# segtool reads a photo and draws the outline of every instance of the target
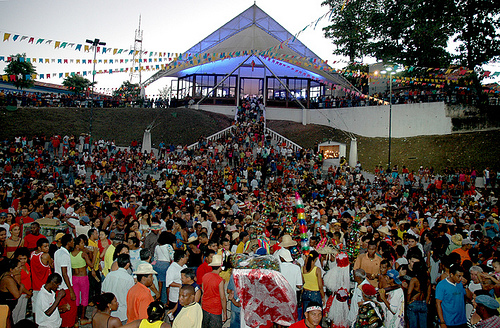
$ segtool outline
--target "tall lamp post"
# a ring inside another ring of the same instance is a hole
[[[393,77],[392,77],[396,72],[400,72],[404,70],[403,69],[399,69],[397,65],[393,65],[395,66],[388,66],[382,71],[379,73],[384,74],[389,73],[389,92],[390,90],[389,99],[389,116],[388,137],[388,170],[391,170],[391,153],[392,131],[392,81]]]
[[[95,40],[86,39],[86,43],[93,45],[94,51],[93,69],[92,74],[92,87],[91,91],[92,97],[92,102],[90,110],[90,119],[89,134],[90,136],[89,153],[91,153],[92,147],[92,129],[93,119],[94,97],[94,92],[95,76],[96,72],[95,70],[96,60],[97,46],[105,46],[106,44],[105,42],[101,42],[100,39],[93,39]]]

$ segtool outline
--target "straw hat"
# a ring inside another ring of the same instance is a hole
[[[329,254],[334,254],[334,251],[332,247],[330,246],[324,246],[326,247],[317,248],[316,250],[318,254],[326,255]]]
[[[157,274],[157,273],[153,268],[153,266],[149,263],[143,263],[138,265],[137,270],[133,273],[137,275],[142,275]]]
[[[198,241],[198,238],[194,236],[190,237],[189,237],[187,242],[185,243],[187,244],[191,244]]]
[[[223,260],[221,255],[216,254],[215,256],[214,254],[212,261],[212,262],[208,265],[213,267],[222,266]]]
[[[462,245],[462,241],[463,239],[462,235],[458,234],[456,234],[451,237],[451,241],[456,245],[460,246]]]
[[[286,234],[282,237],[282,242],[278,245],[281,247],[287,247],[296,246],[297,244],[297,242],[293,240],[291,236]]]
[[[389,235],[390,233],[390,231],[388,227],[380,227],[376,230],[380,233],[384,233],[382,234]]]

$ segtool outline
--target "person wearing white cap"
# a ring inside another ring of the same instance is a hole
[[[150,263],[144,263],[139,265],[134,273],[137,277],[137,283],[127,292],[127,315],[128,323],[138,319],[144,319],[148,318],[147,309],[150,303],[154,301],[153,297],[151,295],[149,288],[153,283],[153,274],[157,274]]]
[[[221,268],[223,264],[223,259],[222,255],[214,255],[211,263],[209,264],[212,268],[212,272],[207,273],[203,276],[202,287],[203,291],[202,300],[203,320],[202,327],[212,328],[221,328],[227,317],[227,302],[224,289],[225,282],[223,278],[220,277]]]
[[[279,250],[279,255],[281,264],[280,265],[280,270],[284,277],[290,284],[293,289],[297,292],[299,292],[303,285],[303,279],[300,267],[294,263],[292,258],[291,253],[287,248],[283,248]]]

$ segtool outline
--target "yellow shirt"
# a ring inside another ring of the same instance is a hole
[[[88,245],[91,247],[93,247],[93,251],[97,251],[97,255],[96,259],[94,263],[94,270],[96,270],[96,272],[99,268],[99,262],[100,261],[96,260],[100,258],[100,252],[97,243],[93,241],[90,239],[88,239]],[[89,267],[90,270],[93,268]]]
[[[148,320],[146,319],[142,319],[141,324],[140,322],[139,328],[160,328],[164,322],[160,320],[156,321],[152,323],[148,322]]]
[[[304,283],[303,288],[310,291],[319,291],[319,287],[318,280],[316,274],[316,270],[319,269],[315,266],[309,273],[303,273]]]
[[[104,267],[102,271],[105,277],[107,275],[110,270],[113,263],[113,256],[115,249],[116,248],[112,245],[110,245],[107,249],[105,254],[104,257]]]
[[[243,253],[244,247],[244,243],[242,242],[240,242],[237,247],[236,252],[238,254],[239,254]]]
[[[172,328],[184,328],[188,327],[197,328],[201,328],[202,324],[203,314],[202,308],[201,308],[200,304],[195,302],[185,307],[183,307],[173,322]]]

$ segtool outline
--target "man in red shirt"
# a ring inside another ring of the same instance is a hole
[[[222,255],[213,255],[212,262],[208,265],[212,267],[212,272],[207,273],[203,276],[202,283],[202,287],[203,293],[202,298],[203,322],[202,326],[205,327],[222,328],[223,323],[227,320],[227,303],[224,288],[224,281],[219,274],[221,272],[222,260]]]
[[[21,216],[17,217],[16,216],[15,222],[20,225],[21,229],[21,236],[23,233],[23,226],[24,224],[34,222],[34,219],[29,216],[29,212],[27,207],[22,207],[21,212]]]
[[[24,246],[28,248],[30,252],[35,250],[36,248],[37,250],[37,242],[39,239],[46,238],[44,235],[40,234],[40,226],[38,222],[32,222],[31,225],[31,233],[27,234],[25,238],[24,239]]]
[[[32,287],[33,291],[32,300],[34,306],[36,298],[42,287],[46,283],[47,279],[51,272],[51,266],[53,266],[53,262],[49,254],[49,241],[45,238],[41,238],[36,242],[37,250],[32,253],[30,260],[31,267]]]
[[[149,288],[153,283],[153,274],[158,274],[153,269],[152,265],[148,263],[138,264],[137,271],[133,272],[137,277],[137,283],[127,292],[127,318],[129,323],[138,319],[147,319],[148,317],[147,310],[150,303],[154,301]]]
[[[204,254],[205,258],[205,260],[198,268],[196,272],[197,283],[201,286],[202,286],[203,276],[207,273],[212,272],[212,268],[210,265],[215,254],[215,251],[211,250],[212,249],[207,249]]]
[[[322,314],[323,310],[321,305],[315,302],[311,302],[305,310],[304,319],[293,324],[288,328],[321,328],[320,324],[322,319]]]

